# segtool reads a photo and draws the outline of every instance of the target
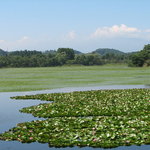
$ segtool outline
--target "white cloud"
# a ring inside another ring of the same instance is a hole
[[[23,36],[22,38],[16,41],[16,42],[23,43],[29,41],[31,39],[27,36]]]
[[[108,27],[106,27],[108,26],[96,28],[94,33],[88,34],[90,33],[84,34],[84,35],[73,30],[70,30],[70,32],[66,32],[53,37],[54,36],[47,36],[41,37],[43,36],[35,37],[23,36],[18,39],[10,40],[5,40],[1,39],[0,42],[0,48],[4,49],[4,50],[8,49],[9,51],[13,50],[26,49],[34,49],[41,50],[52,49],[56,49],[60,47],[69,47],[82,51],[91,51],[97,48],[102,47],[114,48],[119,49],[124,51],[129,50],[136,50],[141,49],[141,47],[150,41],[150,29],[142,29],[134,27],[131,27],[123,24],[121,25],[115,25]]]
[[[10,49],[8,50],[15,49],[22,49],[20,48],[24,49],[28,47],[33,41],[32,39],[27,36],[24,36],[20,38],[21,39],[11,41],[9,40],[0,40],[0,45],[1,43],[0,47],[1,46],[0,48],[5,49],[3,50]]]
[[[150,29],[146,29],[148,30],[145,30],[145,32],[150,32]]]
[[[4,40],[0,40],[0,43],[4,43],[6,41]]]
[[[75,31],[71,31],[67,33],[64,37],[65,40],[74,40],[75,39],[77,35],[76,35]]]
[[[138,34],[142,31],[134,27],[129,27],[126,25],[122,24],[120,25],[115,25],[111,27],[101,27],[97,29],[96,30],[91,36],[93,38],[105,37],[105,38],[120,37],[137,37],[138,35]]]
[[[72,31],[68,33],[68,37],[71,39],[75,39],[76,38],[76,34],[75,31]]]

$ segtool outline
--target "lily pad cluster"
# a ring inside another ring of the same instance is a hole
[[[24,108],[19,111],[26,113],[31,113],[36,117],[52,118],[55,117],[63,117],[65,116],[70,117],[74,116],[75,117],[96,116],[116,116],[120,115],[131,116],[138,115],[136,114],[141,115],[148,114],[150,109],[149,108],[150,104],[149,99],[150,101],[150,96],[149,89],[130,89],[126,90],[110,90],[90,91],[76,92],[68,93],[64,93],[44,94],[34,95],[19,97],[14,97],[12,98],[21,99],[38,99],[42,100],[53,101],[53,103],[47,103],[29,107],[28,108]]]
[[[50,147],[83,146],[99,147],[108,148],[126,145],[135,145],[150,144],[150,89],[129,89],[125,90],[109,90],[89,91],[79,92],[63,93],[43,94],[22,96],[12,97],[15,99],[38,99],[42,100],[53,101],[54,102],[41,104],[25,108],[19,111],[26,113],[31,113],[35,116],[46,118],[45,120],[38,120],[30,122],[20,123],[15,127],[4,133],[0,134],[0,140],[16,140],[28,143],[33,142],[48,143]]]

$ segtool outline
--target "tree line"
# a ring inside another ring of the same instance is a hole
[[[134,53],[130,56],[130,59],[129,66],[141,67],[146,66],[150,66],[150,44],[146,45],[145,45],[143,49],[141,51]]]
[[[107,50],[100,50],[94,51],[91,53],[84,54],[74,50],[75,49],[67,48],[59,48],[56,50],[50,50],[43,52],[35,50],[24,50],[9,52],[4,51],[0,49],[0,67],[47,67],[52,66],[73,65],[101,65],[109,63],[128,63],[130,67],[131,66],[134,66],[141,67],[145,65],[150,67],[150,44],[146,45],[145,45],[144,49],[138,52],[132,53],[119,53],[115,50],[112,49],[111,51]],[[105,53],[103,52],[105,51],[109,51],[110,52]]]

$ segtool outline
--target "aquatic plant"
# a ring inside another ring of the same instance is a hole
[[[28,143],[37,141],[41,143],[49,143],[49,146],[61,147],[72,146],[80,146],[101,147],[108,148],[126,145],[135,145],[150,144],[150,89],[130,89],[126,90],[109,90],[89,91],[79,92],[63,93],[43,94],[22,96],[12,97],[15,99],[38,99],[42,100],[53,101],[54,102],[42,104],[25,108],[19,111],[26,113],[31,113],[35,116],[48,118],[44,120],[38,120],[30,122],[20,123],[15,127],[4,133],[0,134],[0,140],[17,140],[21,142],[26,142]]]

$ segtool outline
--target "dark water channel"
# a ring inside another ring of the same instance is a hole
[[[41,103],[45,103],[43,101],[35,100],[28,100],[30,101],[22,100],[14,100],[10,99],[10,97],[15,96],[28,95],[32,94],[49,93],[69,92],[76,91],[98,90],[101,89],[120,89],[139,88],[150,88],[149,86],[139,85],[112,85],[114,86],[110,86],[90,87],[84,87],[70,88],[66,88],[47,90],[41,91],[21,92],[5,92],[0,93],[0,133],[4,132],[10,129],[11,128],[16,126],[16,124],[23,122],[35,120],[41,120],[41,119],[33,117],[31,114],[20,113],[19,111],[21,108],[39,104]],[[23,144],[19,142],[15,141],[0,141],[0,150],[57,150],[55,149],[62,150],[69,149],[74,150],[83,149],[88,150],[92,150],[96,149],[103,150],[103,148],[93,148],[87,147],[81,148],[77,147],[67,148],[50,148],[49,149],[48,144],[33,143],[27,144]],[[126,147],[124,146],[110,149],[113,150],[146,150],[150,149],[150,145],[144,145],[140,146],[130,146]]]

